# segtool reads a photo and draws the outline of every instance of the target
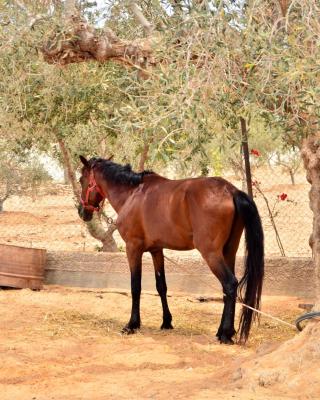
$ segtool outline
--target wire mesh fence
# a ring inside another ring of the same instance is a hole
[[[309,206],[309,199],[308,194],[311,187],[306,180],[305,173],[302,168],[295,173],[295,181],[293,185],[290,175],[280,167],[261,166],[253,169],[253,195],[261,216],[265,237],[265,252],[267,256],[285,256],[290,257],[311,256],[311,249],[309,245],[309,239],[312,228],[312,213]]]
[[[90,235],[85,224],[79,218],[73,197],[71,188],[64,184],[52,183],[41,188],[33,197],[23,196],[11,196],[4,202],[4,210],[0,214],[0,243],[31,247],[45,248],[49,250],[91,251],[96,251],[101,247],[101,243]],[[302,167],[295,174],[293,185],[290,175],[279,166],[273,167],[266,165],[252,167],[254,187],[253,185],[254,198],[262,218],[265,235],[265,247],[267,256],[288,256],[292,257],[305,256],[311,256],[311,251],[309,245],[309,237],[312,227],[312,213],[310,209],[308,195],[309,187]],[[235,176],[233,172],[227,171],[222,175],[241,189],[243,185],[241,178]],[[124,250],[124,244],[116,231],[114,236],[120,249]],[[110,206],[106,205],[106,213],[114,218],[117,216]],[[242,254],[243,248],[238,253]]]

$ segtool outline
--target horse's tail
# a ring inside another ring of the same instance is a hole
[[[259,310],[264,274],[264,238],[261,220],[255,202],[245,193],[241,191],[237,191],[234,195],[234,201],[238,215],[242,218],[244,224],[246,245],[245,264],[244,274],[239,283],[238,292],[239,299],[245,304]],[[245,342],[248,338],[253,318],[257,313],[253,314],[253,310],[243,306],[241,314],[239,328],[240,342]]]

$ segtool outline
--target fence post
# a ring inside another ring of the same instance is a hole
[[[247,192],[250,197],[253,198],[252,183],[251,169],[250,164],[249,153],[248,140],[246,122],[244,118],[240,117],[241,128],[242,142],[242,149],[245,165],[245,169],[247,188]]]

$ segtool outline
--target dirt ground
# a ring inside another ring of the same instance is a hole
[[[217,344],[214,335],[221,317],[222,302],[199,303],[193,298],[181,295],[169,296],[175,329],[171,331],[159,331],[161,320],[161,307],[159,297],[151,294],[143,293],[141,308],[143,328],[136,335],[124,336],[119,333],[129,316],[131,301],[128,295],[108,291],[55,287],[50,286],[39,292],[28,290],[0,290],[1,337],[0,346],[0,386],[1,400],[36,400],[63,399],[72,400],[88,399],[92,400],[121,399],[214,399],[218,400],[313,399],[320,399],[320,384],[306,390],[292,386],[290,381],[272,385],[258,380],[253,383],[239,378],[239,369],[251,363],[254,370],[255,359],[273,350],[296,333],[292,328],[262,317],[259,326],[254,327],[250,340],[246,346],[229,346]],[[263,297],[263,310],[274,314],[291,323],[303,311],[297,307],[304,299],[284,297]]]

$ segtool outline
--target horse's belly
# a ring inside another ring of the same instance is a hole
[[[195,247],[192,245],[186,246],[185,244],[184,246],[178,245],[174,245],[170,243],[159,242],[159,243],[154,244],[147,246],[146,247],[145,251],[153,251],[161,249],[168,249],[172,250],[181,251],[193,250]]]
[[[161,232],[156,232],[158,233],[154,235],[150,235],[145,237],[145,244],[147,249],[158,248],[165,248],[173,250],[190,250],[194,249],[193,236],[191,233],[183,232],[184,233],[174,232],[168,232],[161,234]]]

